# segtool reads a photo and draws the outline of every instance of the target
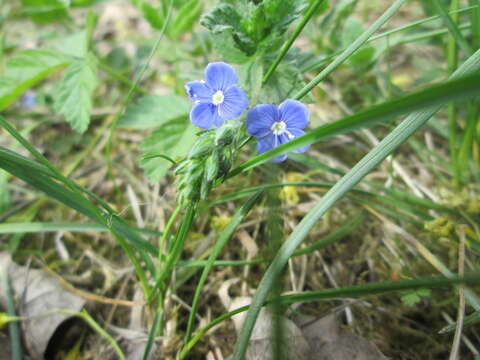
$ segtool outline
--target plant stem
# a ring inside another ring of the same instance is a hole
[[[317,0],[311,4],[301,22],[300,22],[295,30],[288,40],[279,53],[263,78],[262,83],[265,84],[271,76],[296,39],[319,7],[323,2],[325,0]]]
[[[384,24],[392,17],[405,2],[407,0],[396,0],[394,4],[387,9],[382,15],[339,56],[322,71],[294,96],[293,99],[299,100],[306,95],[332,72],[350,57],[355,52]]]
[[[457,129],[456,106],[455,102],[448,105],[448,119],[449,137],[450,157],[452,162],[455,182],[456,184],[460,184],[460,172],[458,164],[457,151]],[[457,48],[455,39],[450,32],[447,42],[447,52],[448,70],[449,74],[454,72],[458,64]],[[450,10],[457,10],[459,5],[459,0],[451,0]],[[454,23],[458,23],[458,14],[453,14],[451,18]]]

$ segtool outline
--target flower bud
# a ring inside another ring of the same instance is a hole
[[[210,154],[214,149],[214,144],[213,137],[209,134],[201,136],[197,141],[196,141],[188,155],[188,158],[193,159],[200,158]]]
[[[215,144],[218,146],[223,146],[228,145],[232,143],[237,129],[234,124],[230,123],[225,123],[224,125],[217,130],[215,138]]]
[[[217,176],[219,169],[219,153],[215,152],[206,160],[205,165],[205,181],[209,181],[211,182],[215,180]]]

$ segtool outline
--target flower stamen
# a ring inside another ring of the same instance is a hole
[[[288,132],[287,129],[285,122],[281,121],[277,121],[272,124],[271,129],[273,134],[279,136],[277,135],[282,135],[283,133]]]
[[[224,99],[224,95],[222,91],[220,90],[217,91],[217,92],[213,94],[212,99],[213,106],[214,105],[218,105],[222,103],[223,103]]]

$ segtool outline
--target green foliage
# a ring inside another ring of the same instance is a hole
[[[76,60],[66,69],[55,96],[55,100],[54,107],[57,113],[64,115],[66,119],[70,124],[73,129],[81,133],[85,132],[90,122],[90,115],[92,107],[92,96],[97,85],[96,64],[96,60],[90,55],[85,58]]]
[[[181,116],[172,120],[165,122],[148,136],[143,142],[141,146],[143,157],[140,163],[142,167],[146,170],[149,180],[154,183],[159,181],[166,173],[172,164],[164,158],[162,156],[174,159],[178,159],[186,155],[195,141],[195,128],[190,122],[188,116]]]
[[[48,50],[42,50],[30,49],[21,51],[10,58],[7,62],[5,69],[4,74],[0,79],[0,110],[4,109],[10,105],[27,90],[40,82],[53,72],[69,64],[73,59],[56,51]]]
[[[10,202],[10,195],[9,190],[7,184],[8,184],[7,173],[3,171],[0,171],[0,215],[6,210],[8,209]]]
[[[157,95],[148,95],[138,99],[136,103],[128,107],[125,113],[121,118],[118,124],[119,127],[134,129],[145,129],[158,127],[170,121],[187,116],[190,110],[191,104],[183,97],[175,95],[167,95],[163,96]]]
[[[68,17],[68,9],[70,6],[70,0],[21,0],[22,6],[22,12],[27,15],[31,16],[32,20],[41,24],[45,24],[64,19]]]
[[[196,0],[181,0],[173,2],[174,9],[174,14],[166,29],[166,34],[173,39],[176,39],[183,34],[191,30],[201,14],[203,7],[203,2]],[[156,7],[146,0],[130,0],[142,12],[143,16],[154,29],[161,30],[165,24],[168,12],[166,5],[167,1],[162,2]]]
[[[267,0],[256,3],[251,1],[233,0],[220,0],[213,9],[202,17],[201,23],[212,32],[214,46],[225,60],[236,63],[242,63],[257,52],[266,53],[277,50],[282,45],[285,32],[289,24],[299,17],[301,10],[308,4],[303,0]]]
[[[356,40],[364,31],[361,21],[353,17],[349,17],[346,21],[343,28],[342,37],[341,42],[343,47],[346,48]],[[361,48],[348,59],[349,63],[357,67],[361,66],[365,67],[371,63],[375,56],[375,47],[368,45]]]
[[[404,304],[408,306],[413,306],[417,304],[424,298],[429,298],[431,295],[431,291],[428,289],[418,289],[418,290],[406,292],[405,294],[401,296],[401,299]]]

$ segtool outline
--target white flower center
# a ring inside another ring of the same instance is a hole
[[[288,133],[286,124],[282,121],[277,121],[272,124],[271,129],[274,135],[281,135],[287,131]]]
[[[222,103],[223,103],[224,99],[224,95],[222,91],[220,90],[219,90],[214,94],[213,94],[212,98],[212,102],[214,105],[218,105]]]

